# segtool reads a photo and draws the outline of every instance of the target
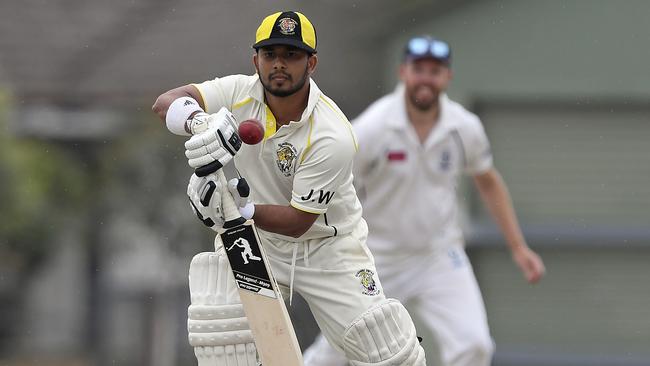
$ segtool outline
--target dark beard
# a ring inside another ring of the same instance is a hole
[[[260,80],[265,90],[274,96],[279,97],[285,97],[293,95],[303,87],[308,79],[308,73],[306,68],[302,78],[299,81],[294,87],[288,90],[283,90],[273,89],[270,87],[270,83],[265,82],[261,77]],[[271,75],[269,75],[270,80]]]
[[[431,110],[437,103],[437,99],[431,102],[424,103],[420,101],[413,97],[411,97],[411,104],[417,109],[423,112]]]
[[[429,102],[424,102],[417,99],[414,95],[416,93],[409,93],[409,98],[412,105],[417,109],[423,112],[429,111],[437,105],[439,97],[439,94],[436,94],[434,98]]]

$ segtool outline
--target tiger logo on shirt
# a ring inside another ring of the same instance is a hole
[[[295,163],[297,159],[297,151],[295,147],[291,144],[287,142],[283,142],[278,145],[278,149],[276,151],[276,163],[279,169],[283,175],[287,177],[291,176],[293,172],[295,167]]]

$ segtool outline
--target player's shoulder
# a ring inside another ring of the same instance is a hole
[[[208,80],[200,84],[210,84],[215,85],[213,84],[232,85],[240,85],[242,86],[249,85],[253,86],[258,79],[257,75],[232,74],[230,75],[218,76]]]
[[[195,86],[202,92],[224,93],[245,94],[249,92],[253,88],[254,88],[259,78],[255,75],[232,74],[232,75],[221,76],[199,83],[192,84]]]
[[[327,120],[334,120],[338,119],[347,122],[349,122],[347,117],[340,108],[335,101],[320,91],[317,96],[318,99],[316,105],[317,118]]]
[[[220,78],[223,84],[232,86],[235,89],[240,90],[247,93],[259,83],[259,78],[257,74],[252,75],[236,74],[232,74]]]
[[[373,102],[352,121],[356,125],[363,126],[367,125],[376,126],[381,129],[382,121],[386,120],[386,116],[390,114],[390,112],[396,108],[396,101],[397,97],[394,92],[383,96]]]
[[[235,105],[250,96],[259,81],[257,75],[232,74],[211,79],[198,84],[193,84],[199,91],[204,101],[206,111],[213,113],[222,107],[226,107],[230,109]]]
[[[310,121],[314,143],[325,145],[334,150],[339,149],[349,150],[350,148],[356,151],[356,139],[353,133],[351,124],[347,117],[344,113],[332,99],[323,93],[318,96],[318,101],[312,113],[313,121]]]
[[[399,113],[400,103],[399,105],[396,93],[391,93],[381,97],[373,102],[352,121],[352,125],[356,135],[360,141],[375,141],[385,135],[388,125],[392,119],[397,118],[394,114]]]
[[[451,99],[446,95],[441,96],[442,102],[449,119],[455,124],[458,129],[463,130],[483,130],[481,119],[476,114],[470,111],[458,102]]]
[[[350,124],[349,120],[345,114],[331,98],[321,92],[319,95],[312,114],[314,121],[314,127],[322,131],[346,131]]]

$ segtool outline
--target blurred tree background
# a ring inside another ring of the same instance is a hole
[[[3,183],[0,187],[0,200],[4,206],[0,214],[0,233],[2,233],[2,259],[8,259],[6,264],[29,270],[37,265],[47,251],[48,243],[45,239],[56,234],[56,229],[61,226],[65,219],[75,215],[84,204],[88,197],[87,189],[89,176],[81,172],[79,159],[55,142],[24,139],[10,139],[7,122],[9,97],[5,95],[0,98],[0,179]]]
[[[188,259],[200,250],[211,250],[212,232],[193,220],[184,192],[191,170],[187,167],[181,138],[170,136],[148,110],[133,112],[129,134],[105,139],[68,139],[27,136],[15,138],[9,125],[11,97],[3,95],[0,106],[0,236],[0,349],[10,353],[31,347],[35,341],[56,357],[64,357],[78,347],[85,349],[90,359],[113,353],[112,346],[119,347],[121,329],[110,335],[103,327],[110,327],[113,317],[108,316],[120,302],[136,302],[124,311],[131,312],[133,308],[156,309],[154,303],[170,296],[184,304]],[[51,274],[58,281],[69,278],[45,263],[70,250],[84,259],[70,279],[76,299],[63,303],[74,307],[78,311],[75,335],[61,334],[67,327],[42,332],[38,323],[42,320],[57,326],[49,317],[56,316],[56,303],[60,303],[59,283],[50,283],[38,302],[29,290]],[[126,355],[121,361],[137,363],[154,361]],[[181,316],[184,305],[173,305],[171,320]],[[143,333],[155,321],[143,315]],[[49,332],[60,341],[47,341]]]

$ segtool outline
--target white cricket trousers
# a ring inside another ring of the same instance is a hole
[[[291,282],[292,260],[296,248],[296,256],[294,272],[293,291],[299,293],[307,302],[313,315],[321,330],[331,342],[341,347],[345,330],[358,316],[386,299],[377,275],[373,258],[366,245],[367,227],[363,219],[353,232],[341,236],[303,241],[299,243],[286,241],[260,233],[271,267],[285,299],[289,299],[288,293]],[[363,283],[360,271],[365,274],[373,272],[372,281]]]
[[[403,263],[395,263],[388,258],[375,256],[376,263],[381,281],[387,296],[397,299],[404,303],[414,304],[408,310],[417,314],[435,335],[441,354],[443,366],[489,366],[495,348],[489,332],[485,308],[477,282],[470,263],[460,242],[441,253],[436,255],[413,256]],[[323,336],[319,335],[313,344],[304,353],[305,366],[346,366],[346,357],[331,347]]]

